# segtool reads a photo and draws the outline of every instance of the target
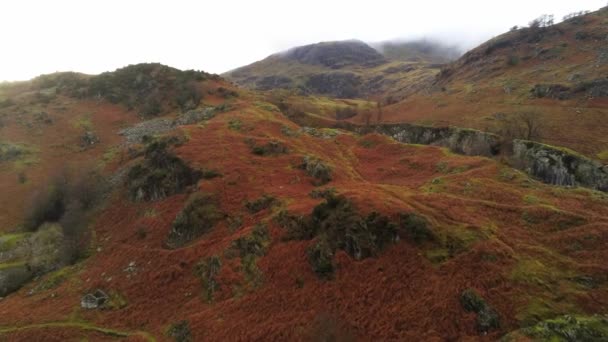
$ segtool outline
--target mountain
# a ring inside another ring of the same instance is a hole
[[[605,120],[608,95],[608,53],[605,42],[608,30],[605,24],[608,17],[608,10],[604,8],[598,11],[573,17],[555,25],[519,28],[494,38],[465,54],[457,60],[445,66],[437,76],[418,91],[400,103],[384,109],[384,121],[464,126],[497,132],[504,128],[505,122],[523,113],[533,113],[543,127],[542,141],[552,144],[565,146],[584,153],[595,158],[608,158],[608,125],[597,124]]]
[[[229,72],[223,76],[239,85],[256,90],[289,89],[304,95],[312,94],[343,98],[388,98],[390,103],[418,89],[418,85],[430,81],[439,70],[438,60],[446,61],[438,57],[442,52],[441,46],[423,42],[398,44],[384,43],[379,45],[382,49],[377,50],[360,41],[338,41],[336,42],[326,42],[293,48],[285,52],[269,56],[263,60]],[[388,54],[383,55],[381,51],[387,50]]]
[[[421,39],[422,40],[404,41],[389,41],[370,44],[387,58],[391,60],[410,61],[427,62],[435,64],[444,64],[458,59],[462,54],[461,50],[457,47],[445,45],[431,40]]]

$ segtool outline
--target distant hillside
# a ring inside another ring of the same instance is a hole
[[[425,60],[426,56],[440,54],[425,49],[429,46],[411,46],[412,60],[407,60],[405,53],[396,51],[397,45],[391,51],[392,57],[382,55],[379,51],[360,41],[338,41],[336,42],[325,42],[294,48],[282,53],[271,55],[265,59],[222,75],[242,86],[257,90],[291,89],[302,95],[315,94],[343,98],[367,98],[386,99],[390,102],[412,93],[419,89],[419,85],[428,83],[439,72],[438,57],[434,57],[430,60]]]
[[[443,67],[434,80],[420,87],[421,91],[385,110],[384,119],[390,121],[461,125],[496,131],[503,130],[521,113],[531,113],[542,128],[541,140],[550,144],[563,145],[586,153],[594,157],[608,160],[608,125],[598,124],[605,121],[608,110],[608,46],[606,42],[608,35],[608,7],[598,11],[583,15],[578,15],[554,25],[541,21],[531,27],[515,29],[492,39],[467,53],[457,60]]]
[[[421,39],[423,40],[403,41],[390,41],[375,43],[371,45],[385,57],[390,60],[413,61],[427,62],[441,64],[450,62],[456,60],[462,55],[462,51],[458,48],[454,46],[447,46],[443,44],[429,40]]]

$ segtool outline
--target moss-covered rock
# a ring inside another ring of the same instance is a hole
[[[533,326],[521,329],[510,333],[505,336],[501,341],[512,341],[527,338],[536,341],[566,341],[570,342],[587,341],[608,341],[608,317],[600,315],[588,316],[582,316],[567,315],[543,321],[542,321]]]
[[[541,179],[545,183],[562,186],[574,186],[578,185],[592,188],[603,191],[608,191],[608,168],[600,163],[569,150],[551,146],[531,141],[521,140],[513,140],[513,147],[514,153],[513,157],[517,163],[522,164],[525,170],[530,174]]]
[[[384,124],[373,126],[369,128],[359,128],[358,130],[362,132],[371,130],[381,134],[387,135],[402,143],[431,145],[435,145],[449,148],[452,152],[467,155],[476,155],[489,156],[496,155],[500,149],[500,137],[494,134],[475,130],[455,127],[434,127],[410,124]]]

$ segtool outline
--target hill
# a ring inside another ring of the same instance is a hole
[[[340,340],[495,340],[507,334],[516,338],[546,338],[558,336],[606,337],[607,278],[608,198],[605,193],[582,188],[545,185],[493,158],[455,154],[445,147],[401,143],[383,134],[296,125],[301,113],[283,113],[295,100],[317,109],[352,105],[350,101],[291,95],[273,105],[268,95],[235,88],[220,78],[200,72],[184,72],[159,65],[136,65],[100,76],[70,74],[50,76],[51,83],[35,81],[3,86],[2,136],[13,148],[4,148],[0,180],[10,195],[3,195],[0,270],[4,298],[0,302],[0,335],[10,340],[34,340],[43,335],[49,340],[89,339],[94,340],[320,340],[330,335]],[[66,166],[83,170],[88,161],[102,178],[74,183],[77,177],[54,178],[47,176]],[[196,105],[180,106],[182,80],[192,87],[187,99],[200,99]],[[21,200],[37,190],[47,194],[27,204]],[[100,196],[91,191],[103,178],[109,183]],[[153,115],[146,111],[150,99],[162,109]],[[67,262],[56,251],[78,251]],[[7,292],[6,278],[19,283]],[[86,135],[84,147],[77,144]]]
[[[456,61],[443,67],[440,73],[420,91],[397,104],[384,109],[384,121],[420,123],[430,125],[451,125],[473,127],[484,130],[497,132],[504,131],[523,114],[532,115],[542,128],[541,141],[551,144],[565,146],[584,153],[594,158],[606,159],[608,148],[608,126],[600,124],[606,118],[608,61],[605,40],[607,32],[608,9],[604,8],[596,12],[574,16],[556,25],[539,22],[533,27],[518,28],[497,37],[468,52]]]
[[[256,90],[289,89],[301,95],[321,95],[340,98],[373,98],[377,99],[388,98],[390,103],[417,90],[419,85],[432,80],[435,74],[439,72],[439,65],[435,64],[441,49],[437,46],[423,43],[399,44],[381,44],[382,48],[390,53],[383,56],[379,51],[360,41],[338,41],[336,42],[326,42],[293,48],[285,52],[269,56],[265,59],[229,72],[223,76],[241,86]],[[424,59],[428,56],[433,56],[428,60]]]

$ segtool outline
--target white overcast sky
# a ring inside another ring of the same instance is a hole
[[[452,1],[418,0],[414,1],[384,0],[361,1],[303,0],[296,1],[284,0],[140,1],[130,0],[0,0],[0,80],[25,80],[41,74],[68,70],[89,73],[98,73],[141,62],[159,62],[182,69],[197,69],[215,73],[220,73],[262,59],[268,55],[294,46],[330,40],[357,39],[369,42],[401,38],[437,38],[469,48],[505,31],[514,25],[524,25],[541,14],[554,14],[557,20],[571,12],[581,10],[595,10],[606,5],[607,0],[470,0]]]

